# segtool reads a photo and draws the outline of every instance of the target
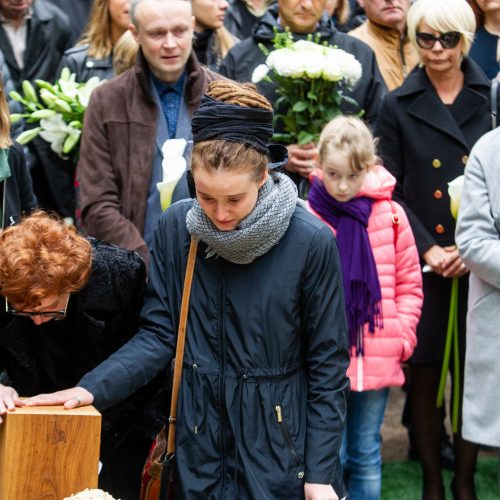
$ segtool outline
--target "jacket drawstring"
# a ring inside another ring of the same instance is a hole
[[[203,405],[200,404],[198,398],[198,387],[200,386],[198,365],[195,363],[192,364],[193,382],[193,391],[192,389],[193,397],[194,423],[194,429],[193,429],[195,436],[198,432],[202,423],[202,409]]]
[[[234,483],[235,487],[235,498],[238,498],[238,478],[239,456],[239,445],[241,437],[241,422],[240,420],[242,412],[241,409],[242,403],[242,399],[243,387],[248,377],[247,373],[245,371],[238,380],[237,395],[237,416],[235,424],[235,462],[233,478]]]

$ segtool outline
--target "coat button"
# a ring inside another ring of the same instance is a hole
[[[439,224],[435,226],[435,232],[438,234],[443,234],[445,231],[445,229],[443,225],[441,224]]]
[[[304,475],[304,473],[305,472],[302,471],[298,472],[297,476],[299,479],[303,479]]]
[[[461,160],[464,165],[466,165],[468,161],[469,158],[468,155],[464,155]]]
[[[86,67],[90,68],[94,67],[94,62],[92,61],[87,61],[86,63]]]
[[[443,195],[443,192],[440,190],[438,189],[434,191],[433,195],[436,200],[442,199]]]
[[[438,159],[434,159],[432,162],[432,166],[435,168],[440,168],[442,165],[440,160]]]

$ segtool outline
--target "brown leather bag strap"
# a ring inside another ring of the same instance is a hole
[[[175,428],[179,388],[181,380],[183,363],[186,329],[189,305],[191,287],[194,271],[198,241],[192,238],[191,240],[186,270],[181,307],[176,350],[170,413],[168,433],[167,454],[172,454],[175,450]]]

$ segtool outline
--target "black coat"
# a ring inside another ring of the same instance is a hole
[[[101,80],[105,79],[108,80],[114,77],[114,72],[111,55],[102,59],[98,59],[88,56],[88,50],[89,46],[86,44],[73,47],[65,51],[59,65],[57,73],[59,75],[64,67],[68,67],[71,73],[76,73],[76,82],[86,82],[92,77],[96,76]]]
[[[33,191],[32,182],[30,174],[27,167],[23,152],[18,144],[14,143],[9,149],[8,161],[11,172],[11,176],[4,181],[1,185],[0,201],[5,197],[5,212],[3,215],[3,220],[0,227],[5,227],[17,221],[20,215],[25,214],[29,214],[37,205],[37,201]]]
[[[344,93],[357,102],[358,108],[344,101],[341,106],[343,113],[358,113],[362,108],[365,112],[364,117],[368,122],[375,121],[382,98],[386,91],[386,87],[378,68],[374,53],[368,45],[355,38],[340,32],[335,28],[331,19],[325,14],[320,21],[317,32],[320,36],[320,41],[329,43],[355,56],[362,65],[362,77],[353,90]],[[242,41],[230,50],[223,61],[221,72],[230,78],[242,82],[251,81],[253,70],[260,64],[265,62],[266,56],[259,47],[259,43],[263,45],[269,50],[273,50],[272,41],[275,35],[274,29],[282,30],[278,23],[278,10],[277,5],[273,5],[256,25],[252,37]],[[262,82],[258,84],[259,90],[272,102],[276,101],[275,85],[268,82]],[[306,38],[307,35],[294,34],[295,39]]]
[[[68,0],[47,0],[62,10],[69,16],[71,33],[70,46],[74,45],[79,39],[87,24],[92,4],[92,0],[72,0],[68,2]]]
[[[380,139],[380,153],[384,164],[395,176],[397,180],[394,196],[406,209],[420,255],[434,245],[446,246],[454,245],[455,222],[450,211],[450,199],[448,193],[448,183],[463,174],[471,148],[482,135],[491,129],[490,83],[476,63],[466,57],[461,65],[464,75],[464,86],[451,107],[444,105],[431,84],[423,68],[415,68],[400,87],[387,95],[382,105],[375,133]],[[432,273],[423,274],[424,301],[421,318],[417,330],[418,343],[412,358],[412,363],[440,363],[443,356],[448,317],[451,280]],[[459,300],[459,348],[462,355],[465,351],[465,319],[467,307],[467,277],[460,279]]]
[[[251,36],[254,26],[259,20],[261,16],[257,16],[250,12],[246,4],[243,0],[229,0],[229,6],[224,17],[224,25],[228,31],[234,35],[237,38],[241,40]]]
[[[34,0],[32,8],[33,14],[28,23],[28,33],[24,58],[24,69],[20,69],[15,58],[11,44],[4,30],[0,24],[0,47],[3,52],[16,88],[19,89],[23,80],[43,79],[51,82],[55,79],[57,70],[61,57],[69,45],[70,33],[68,17],[57,7],[43,0]]]
[[[146,277],[145,264],[138,254],[92,239],[93,249],[91,277],[82,290],[71,295],[68,305],[66,319],[59,321],[51,321],[37,326],[28,318],[6,316],[2,305],[0,317],[0,371],[5,370],[9,382],[22,397],[55,391],[74,386],[82,376],[100,363],[127,341],[137,330]],[[142,412],[151,394],[145,392],[104,413],[103,425],[104,440],[118,437],[132,426],[151,437],[161,426],[152,412],[143,417]]]
[[[338,453],[342,436],[349,383],[345,373],[349,362],[339,259],[334,239],[329,228],[301,207],[297,207],[286,233],[277,245],[249,265],[235,265],[221,258],[206,258],[206,244],[199,245],[191,293],[182,384],[181,383],[176,429],[176,499],[303,499],[303,481],[318,483],[341,482]],[[124,348],[78,383],[94,394],[97,407],[112,404],[146,382],[172,359],[174,354],[185,270],[190,237],[184,220],[193,200],[184,200],[173,205],[160,219],[151,256],[149,287],[143,309],[141,330]]]
[[[379,150],[383,163],[397,179],[394,197],[405,205],[420,254],[435,244],[445,246],[454,244],[455,222],[451,214],[447,183],[464,173],[464,168],[471,148],[482,135],[491,129],[490,83],[476,63],[465,57],[462,66],[464,77],[464,87],[456,99],[452,111],[444,105],[431,84],[423,68],[416,68],[407,78],[401,87],[388,94],[383,102],[376,128],[376,134],[380,139]]]

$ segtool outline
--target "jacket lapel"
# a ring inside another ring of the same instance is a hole
[[[429,88],[412,102],[408,108],[408,113],[417,119],[422,121],[430,126],[439,130],[453,139],[468,147],[467,143],[457,123],[446,106],[443,106],[442,102],[434,90]]]
[[[28,75],[30,74],[30,68],[35,65],[40,57],[41,48],[45,47],[47,43],[47,37],[45,33],[45,15],[41,20],[38,10],[34,10],[33,15],[28,22],[28,33],[25,53],[24,56],[24,73]],[[33,8],[35,9],[36,3]]]
[[[5,57],[5,60],[11,70],[11,74],[13,69],[18,73],[12,75],[15,80],[17,80],[20,72],[20,69],[15,58],[13,50],[9,40],[3,28],[0,25],[0,46],[3,53]]]
[[[460,128],[465,123],[476,113],[478,109],[486,109],[487,99],[484,95],[469,87],[465,87],[457,98],[458,102],[458,106],[456,108],[455,117]]]
[[[485,92],[489,86],[489,82],[474,62],[465,57],[462,63],[462,70],[464,74],[464,85],[453,108],[454,117],[448,108],[444,106],[431,84],[424,70],[417,68],[409,75],[405,84],[398,92],[401,97],[413,96],[412,100],[407,109],[410,115],[441,131],[469,149],[469,145],[461,130],[466,122],[479,112],[486,109],[487,99]]]

